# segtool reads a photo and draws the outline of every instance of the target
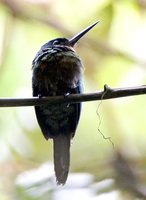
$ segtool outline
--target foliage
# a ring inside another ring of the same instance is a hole
[[[99,25],[95,28],[83,39],[78,44],[76,49],[83,61],[85,68],[85,92],[92,92],[101,89],[105,83],[112,87],[136,86],[145,84],[146,78],[145,74],[146,30],[146,2],[139,0],[124,1],[101,0],[103,1],[76,0],[72,1],[34,0],[0,0],[0,7],[0,97],[26,97],[31,96],[31,63],[36,53],[42,44],[51,39],[57,37],[70,37],[72,36],[95,21],[100,20]],[[78,172],[87,172],[94,175],[96,181],[111,178],[115,180],[116,186],[113,186],[112,190],[118,190],[121,195],[121,199],[128,199],[137,197],[141,198],[145,198],[145,193],[142,189],[146,184],[145,173],[146,163],[145,152],[146,154],[145,141],[146,124],[145,121],[146,116],[145,111],[145,96],[126,98],[97,102],[84,103],[81,120],[71,149],[71,171]],[[5,200],[14,199],[28,199],[24,194],[17,191],[14,183],[18,174],[31,168],[35,168],[45,162],[52,159],[52,145],[51,141],[45,141],[37,124],[33,108],[0,108],[0,150],[1,154],[0,159],[0,198]],[[110,136],[114,144],[114,150],[110,141],[103,138],[102,133],[106,137]],[[100,129],[101,133],[97,130],[101,119]],[[127,183],[126,187],[121,183]],[[96,112],[99,104],[98,114]],[[121,172],[121,168],[126,170]],[[128,170],[128,175],[124,172]]]

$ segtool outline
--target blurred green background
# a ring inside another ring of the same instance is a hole
[[[86,0],[11,0],[0,0],[0,97],[32,97],[31,80],[32,73],[31,68],[31,63],[36,53],[43,44],[56,37],[70,37],[77,33],[99,19],[100,23],[81,40],[76,47],[76,50],[82,59],[85,67],[85,74],[84,78],[85,88],[85,92],[95,92],[103,89],[104,84],[108,84],[111,87],[123,87],[144,85],[146,81],[146,0],[96,0],[92,1]],[[113,179],[115,183],[112,187],[111,191],[118,190],[120,197],[117,199],[146,199],[146,112],[145,108],[146,96],[138,96],[102,101],[84,103],[81,118],[71,149],[71,163],[70,172],[87,172],[94,175],[96,182],[106,179]],[[0,200],[20,199],[24,200],[29,198],[19,194],[15,181],[18,175],[27,170],[36,168],[48,161],[52,161],[52,141],[46,141],[42,135],[36,120],[33,107],[18,107],[14,108],[0,108]],[[114,149],[110,140],[103,138],[102,133],[106,137],[110,137],[114,145]],[[98,111],[100,118],[98,117],[97,110],[99,103],[100,105]],[[100,130],[102,135],[98,130],[100,121],[101,120]]]

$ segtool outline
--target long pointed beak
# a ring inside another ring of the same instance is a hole
[[[69,44],[73,47],[78,40],[82,37],[91,29],[97,24],[100,22],[98,21],[94,23],[88,27],[83,30],[79,33],[69,40]]]

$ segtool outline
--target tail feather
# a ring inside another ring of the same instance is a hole
[[[68,175],[70,160],[70,135],[66,135],[60,134],[60,135],[54,138],[53,137],[54,147],[54,166],[55,172],[57,183],[57,184],[61,184],[64,185],[67,179]]]

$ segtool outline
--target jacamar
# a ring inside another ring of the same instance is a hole
[[[79,57],[73,48],[77,41],[99,22],[94,23],[69,40],[65,38],[57,38],[50,41],[44,44],[36,55],[32,63],[33,74],[32,79],[33,96],[53,96],[62,95],[66,96],[70,94],[75,94],[82,93],[82,86],[83,66],[81,61]],[[65,184],[68,175],[70,158],[70,142],[74,135],[77,127],[80,116],[81,108],[81,103],[72,104],[70,103],[59,103],[61,104],[44,105],[35,107],[36,116],[40,127],[45,138],[48,139],[52,137],[54,146],[54,166],[56,178],[58,184]]]

